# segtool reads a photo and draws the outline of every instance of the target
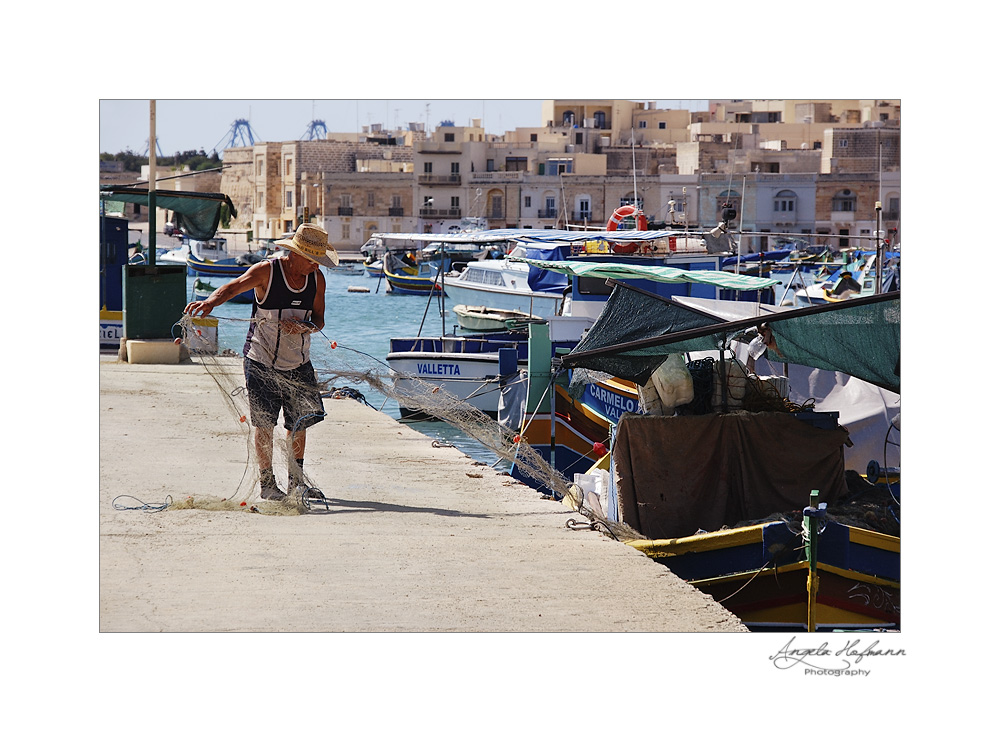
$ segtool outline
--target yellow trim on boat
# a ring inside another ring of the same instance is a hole
[[[847,579],[872,583],[896,589],[900,589],[900,583],[894,581],[855,571],[847,570],[820,562],[817,562],[817,569]],[[748,578],[757,574],[759,570],[753,570],[721,576],[688,581],[693,587],[706,587],[715,584]],[[793,572],[802,571],[809,572],[809,562],[804,560],[796,563],[783,565],[776,568],[770,567],[765,570],[768,574],[787,574]]]
[[[856,527],[849,527],[849,536],[852,543],[859,544],[896,553],[900,553],[900,538]]]
[[[640,540],[630,541],[626,543],[652,558],[668,558],[693,552],[726,548],[743,545],[761,541],[762,525],[718,531],[710,534],[697,535],[672,539]]]

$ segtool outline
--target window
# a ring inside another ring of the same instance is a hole
[[[573,173],[572,159],[560,158],[548,159],[546,166],[546,175],[560,175],[564,173]]]
[[[495,169],[495,160],[491,158],[492,159],[487,159],[486,164],[486,172],[493,172]]]
[[[774,208],[774,212],[794,212],[796,208],[795,204],[796,200],[796,196],[791,190],[782,190],[776,194],[773,204]]]
[[[455,137],[454,133],[450,132],[445,132],[444,137],[445,142],[453,142],[455,141]]]
[[[431,162],[424,162],[423,169],[425,174],[428,174],[432,173],[433,169],[433,163]]]
[[[849,145],[849,141],[846,139],[840,139],[839,142],[839,147],[842,148],[847,148]]]
[[[340,206],[345,208],[349,208],[352,206],[351,201],[351,194],[345,193],[346,194],[341,194],[340,199]]]
[[[658,123],[658,129],[666,129],[666,123],[662,121]]]
[[[556,211],[555,196],[546,196],[545,201],[545,210],[544,217],[556,217]]]
[[[832,203],[832,211],[837,212],[852,212],[856,210],[856,196],[850,189],[845,189],[834,195]]]
[[[458,209],[460,206],[460,200],[458,196],[452,196],[450,206],[454,209]]]
[[[565,126],[573,126],[575,123],[575,114],[571,111],[565,111],[562,116],[562,124]]]
[[[503,196],[500,194],[492,194],[490,197],[490,217],[497,219],[504,217],[503,210]]]
[[[291,208],[293,204],[293,197],[292,199],[293,194],[291,190],[286,190],[286,199],[285,208]]]
[[[391,195],[391,208],[402,208],[401,197],[400,195]]]
[[[527,157],[506,157],[506,171],[527,171]]]
[[[292,164],[293,162],[292,158],[286,158],[285,162],[286,164],[285,169],[285,173],[287,177],[292,175],[293,168]]]
[[[605,112],[601,111],[597,111],[594,115],[594,124],[595,128],[600,129],[606,129],[606,116]]]
[[[349,241],[350,239],[350,224],[344,223],[342,226],[342,230],[341,239]]]
[[[605,297],[610,295],[613,289],[613,285],[606,285],[607,279],[599,277],[580,277],[576,279],[578,291],[582,294],[600,296]]]
[[[524,208],[526,209],[530,208],[532,204],[532,200],[531,196],[525,196],[524,199]]]
[[[887,201],[887,205],[884,214],[885,218],[895,220],[900,219],[900,200],[898,196],[890,196]]]
[[[369,208],[373,208],[375,205],[375,192],[367,192],[367,204]]]
[[[257,176],[261,178],[264,174],[264,162],[263,158],[257,158]]]
[[[530,141],[533,142],[537,142],[538,138],[537,133],[531,133],[530,136]]]
[[[644,130],[647,126],[647,121],[645,120],[640,120],[639,123],[639,128]]]
[[[432,206],[433,202],[433,197],[427,196],[424,197],[423,206],[425,208],[429,208]]]
[[[460,162],[451,162],[451,173],[454,175],[458,175],[460,172]]]
[[[578,198],[576,205],[577,218],[583,220],[591,220],[592,216],[591,211],[591,201],[588,196]]]

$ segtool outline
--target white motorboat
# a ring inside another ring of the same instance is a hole
[[[470,262],[459,275],[451,274],[443,278],[445,293],[455,305],[483,308],[494,311],[517,311],[531,317],[547,318],[560,313],[564,295],[563,286],[557,291],[532,289],[529,279],[532,267],[526,263],[511,261],[507,259],[488,259]]]

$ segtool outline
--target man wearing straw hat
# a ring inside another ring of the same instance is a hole
[[[254,289],[253,309],[244,350],[244,368],[254,434],[254,445],[260,471],[261,499],[280,500],[287,496],[277,485],[273,470],[273,433],[280,410],[284,415],[284,423],[296,462],[289,466],[289,495],[298,491],[320,499],[322,494],[306,487],[302,474],[305,450],[306,428],[321,421],[325,415],[315,371],[311,363],[309,351],[311,334],[324,328],[326,280],[319,266],[334,266],[340,261],[336,251],[328,246],[327,232],[319,226],[305,223],[298,227],[293,237],[276,243],[287,251],[283,257],[268,259],[253,265],[242,275],[219,287],[204,301],[190,302],[184,312],[195,317],[207,317],[215,307],[248,290]]]

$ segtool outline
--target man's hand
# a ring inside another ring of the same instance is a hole
[[[214,308],[205,301],[196,301],[188,303],[185,307],[184,312],[193,317],[207,317]]]

